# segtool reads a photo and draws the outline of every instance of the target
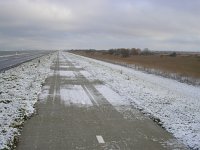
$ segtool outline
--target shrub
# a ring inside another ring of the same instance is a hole
[[[130,48],[130,55],[139,55],[141,52],[141,50],[137,48],[136,50],[136,48],[132,48],[131,50]]]
[[[115,51],[114,49],[110,49],[109,51],[108,49],[108,53],[112,55],[116,52]]]
[[[128,57],[130,54],[128,49],[121,49],[121,56],[124,57]]]
[[[177,56],[176,52],[174,52],[168,55],[171,57],[176,57]]]
[[[139,54],[144,55],[153,55],[153,51],[152,53],[148,48],[146,48]]]

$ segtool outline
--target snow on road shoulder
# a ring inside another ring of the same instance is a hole
[[[88,72],[84,70],[80,71],[80,73],[86,78],[91,78],[91,74]]]
[[[56,53],[38,58],[26,63],[24,63],[19,66],[6,71],[5,73],[0,73],[0,149],[10,149],[13,145],[16,138],[19,134],[19,129],[25,120],[33,114],[35,110],[34,106],[38,99],[38,95],[41,89],[41,86],[50,71],[50,65],[55,57]]]
[[[161,122],[163,127],[164,127],[176,137],[182,141],[192,149],[200,149],[200,87],[197,87],[178,82],[174,80],[138,71],[128,68],[121,66],[108,63],[101,61],[72,54],[66,53],[67,58],[68,57],[78,65],[82,66],[83,68],[91,74],[94,79],[98,79],[103,81],[108,86],[131,104],[142,109],[146,113],[150,115],[154,118],[158,118]]]
[[[95,87],[108,101],[114,106],[122,106],[130,104],[128,103],[118,95],[118,94],[108,87],[104,85],[96,85]]]
[[[47,99],[49,95],[50,86],[46,86],[48,85],[44,86],[43,86],[39,95],[38,94],[38,98],[40,101],[44,101],[44,103]]]

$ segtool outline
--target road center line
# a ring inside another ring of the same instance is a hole
[[[102,136],[100,135],[96,135],[97,140],[100,144],[104,144],[105,142]]]

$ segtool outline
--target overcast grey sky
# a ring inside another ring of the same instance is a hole
[[[177,50],[200,51],[200,0],[0,0],[0,50],[38,49],[56,49],[87,48],[104,49],[124,47],[129,48],[133,47],[142,48],[146,48],[158,50]]]

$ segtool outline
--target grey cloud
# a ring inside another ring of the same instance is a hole
[[[200,2],[197,0],[192,1],[184,0],[169,1],[163,0],[83,0],[70,0],[18,0],[14,1],[10,0],[2,0],[0,3],[1,8],[0,11],[0,48],[8,49],[35,48],[47,49],[62,48],[95,48],[99,49],[117,47],[147,47],[160,50],[170,48],[180,50],[200,50],[199,49],[200,19],[197,17],[200,12],[198,8]]]

